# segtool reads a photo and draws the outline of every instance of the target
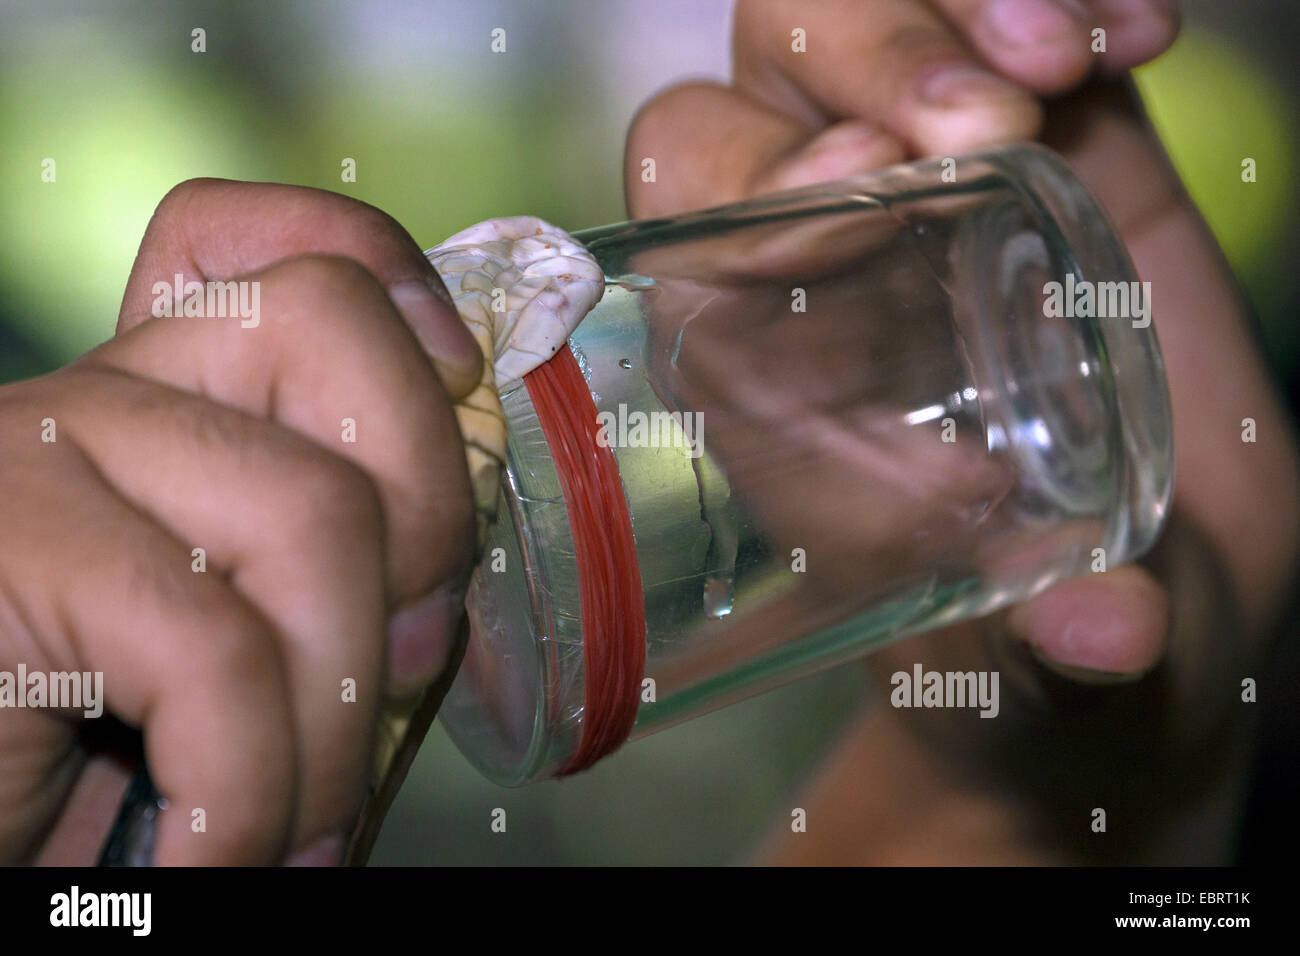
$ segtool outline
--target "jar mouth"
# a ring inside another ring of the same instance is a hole
[[[1123,244],[1100,203],[1056,154],[1036,144],[979,155],[979,159],[1000,170],[1039,215],[1035,226],[1051,249],[1050,259],[1059,259],[1050,295],[1060,299],[1050,303],[1044,287],[1044,310],[1061,307],[1064,321],[1072,322],[1102,383],[1097,393],[1114,406],[1104,410],[1118,433],[1110,437],[1122,450],[1117,471],[1104,487],[1112,517],[1104,545],[1110,563],[1134,560],[1150,549],[1162,530],[1173,494],[1174,469],[1172,412],[1165,369],[1152,314],[1150,284],[1141,282]]]
[[[541,778],[572,746],[573,728],[563,721],[557,692],[582,656],[580,620],[556,611],[556,604],[571,608],[577,598],[561,583],[573,577],[556,568],[572,560],[573,550],[568,515],[550,455],[535,452],[546,443],[526,389],[516,381],[501,394],[508,427],[507,467],[502,470],[496,520],[490,527],[481,560],[472,577],[466,604],[471,627],[465,658],[438,715],[449,736],[474,767],[489,780],[504,787],[519,787]]]
[[[509,475],[503,475],[502,492],[498,499],[498,518],[488,533],[482,561],[473,573],[465,604],[470,624],[470,637],[460,669],[440,709],[439,718],[455,744],[477,770],[492,782],[508,787],[529,783],[543,759],[544,689],[551,676],[544,659],[536,618],[541,606],[530,585],[537,577],[518,511],[518,496],[508,490]]]

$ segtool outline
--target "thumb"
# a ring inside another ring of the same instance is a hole
[[[735,201],[759,194],[840,179],[900,162],[906,158],[903,143],[883,129],[865,121],[849,120],[818,130],[778,112],[729,87],[704,81],[677,85],[657,95],[643,107],[631,123],[625,149],[625,188],[629,213],[636,218],[666,215]]]
[[[1010,610],[1005,619],[1009,634],[1026,642],[1039,662],[1065,676],[1084,683],[1111,683],[1137,679],[1155,666],[1165,651],[1169,624],[1169,601],[1165,589],[1150,573],[1141,567],[1129,566],[1096,575],[1066,580]]]

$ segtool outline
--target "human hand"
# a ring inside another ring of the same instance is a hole
[[[916,860],[918,829],[945,830],[909,814],[944,803],[917,795],[996,792],[996,815],[1022,800],[1041,811],[986,830],[1043,846],[1043,820],[1054,826],[1074,801],[1129,801],[1125,815],[1142,815],[1148,831],[1108,843],[1112,860],[1155,846],[1176,801],[1224,808],[1225,776],[1241,757],[1248,721],[1240,704],[1240,679],[1253,674],[1294,572],[1298,545],[1297,463],[1294,439],[1251,338],[1249,321],[1226,264],[1164,155],[1122,74],[1168,48],[1177,30],[1172,4],[837,0],[811,5],[779,0],[754,0],[736,9],[734,86],[690,82],[665,92],[643,108],[628,136],[628,202],[635,216],[656,216],[845,176],[913,158],[953,154],[1038,137],[1064,156],[1107,207],[1143,279],[1150,280],[1174,410],[1177,484],[1166,538],[1146,562],[1061,584],[995,618],[912,639],[873,657],[876,669],[997,669],[1005,671],[1002,719],[984,722],[937,711],[875,713],[831,765],[813,811],[844,818],[844,826],[825,826],[827,844],[803,835],[798,853]],[[912,824],[872,828],[853,845],[852,824],[874,808]],[[1019,43],[995,31],[1006,11],[1019,9],[1013,23],[1027,36],[1033,10],[1043,33]],[[1190,780],[1213,744],[1216,774],[1189,788]],[[1057,675],[1092,683],[1144,676],[1124,687],[1075,688]],[[1240,438],[1243,417],[1254,418],[1260,441],[1246,445]],[[974,838],[970,860],[986,861],[999,850]],[[640,161],[656,158],[657,182],[641,181]],[[1106,30],[1107,53],[1092,53],[1092,29]],[[805,30],[807,53],[792,50],[794,29]],[[948,860],[962,854],[956,838],[947,841]],[[887,760],[897,772],[883,783],[880,765]],[[976,813],[949,827],[967,833]],[[1221,828],[1205,836],[1222,850]]]
[[[194,180],[169,192],[149,225],[127,285],[115,338],[53,375],[0,389],[0,670],[102,672],[104,712],[143,732],[144,752],[157,788],[170,804],[159,819],[156,859],[160,864],[338,862],[364,796],[381,694],[412,694],[444,670],[456,631],[473,552],[473,512],[463,449],[451,405],[477,385],[482,357],[421,250],[397,223],[377,210],[337,194],[280,185]],[[129,770],[100,748],[102,723],[73,710],[4,710],[0,721],[0,860],[91,864],[111,821]],[[178,273],[186,281],[233,280],[258,284],[255,317],[153,317]],[[206,832],[191,829],[196,809],[204,810]],[[342,687],[355,680],[355,703],[344,702]],[[205,549],[206,570],[198,571],[195,548]]]

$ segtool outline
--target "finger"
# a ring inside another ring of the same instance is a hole
[[[1105,49],[1097,54],[1102,72],[1109,74],[1120,74],[1155,58],[1172,46],[1179,32],[1180,18],[1178,0],[1090,0],[1089,6],[1096,20],[1092,35],[1093,45],[1097,45],[1098,35],[1094,32],[1099,28],[1104,29]]]
[[[1061,92],[1081,82],[1097,63],[1091,30],[1101,25],[1091,9],[1079,0],[933,0],[957,27],[973,50],[1003,75],[1039,93],[1047,94]]]
[[[219,575],[264,616],[275,632],[292,702],[297,756],[296,798],[291,847],[295,852],[332,840],[336,862],[363,800],[384,669],[384,576],[382,519],[376,491],[361,469],[290,430],[192,395],[109,371],[83,370],[59,417],[68,436],[123,497],[171,531],[187,548],[202,547],[205,574]]]
[[[360,466],[378,488],[384,519],[389,594],[395,607],[426,596],[439,584],[465,582],[472,559],[474,523],[465,456],[454,414],[437,378],[374,277],[352,260],[310,256],[280,263],[246,278],[259,284],[263,322],[246,329],[238,319],[156,318],[101,346],[83,360],[199,394],[298,431],[328,451]]]
[[[113,494],[84,459],[67,454],[59,463],[59,482],[37,468],[22,487],[24,510],[10,514],[5,535],[14,546],[0,549],[0,577],[13,586],[7,597],[31,642],[45,657],[42,670],[101,672],[104,708],[144,733],[147,756],[156,784],[170,804],[159,820],[156,860],[164,864],[241,864],[278,862],[283,853],[295,802],[295,753],[287,682],[268,623],[217,574],[193,574],[188,549]],[[59,450],[71,447],[61,434]]]
[[[639,111],[629,130],[625,153],[627,202],[632,216],[660,216],[741,199],[753,195],[840,179],[902,161],[906,155],[901,141],[870,122],[852,120],[817,129],[778,112],[729,87],[702,81],[676,85],[653,98]],[[654,160],[655,176],[645,177],[645,159]]]
[[[118,333],[129,331],[173,302],[177,274],[184,282],[222,281],[254,272],[283,259],[310,254],[340,255],[361,263],[379,280],[433,361],[453,401],[469,394],[481,377],[482,353],[460,319],[440,278],[405,229],[384,212],[346,196],[307,187],[195,178],[175,186],[159,205],[148,225],[128,281],[119,316]]]
[[[1132,97],[1128,83],[1094,83],[1067,99],[1068,113],[1049,123],[1049,143],[1069,159],[1071,166],[1111,212],[1140,277],[1151,283],[1160,348],[1166,366],[1176,433],[1175,472],[1202,477],[1176,483],[1176,509],[1205,531],[1235,585],[1243,633],[1259,632],[1283,610],[1279,602],[1290,586],[1290,561],[1300,528],[1300,466],[1291,439],[1254,445],[1250,456],[1224,454],[1225,435],[1239,442],[1244,406],[1259,428],[1282,437],[1292,433],[1283,402],[1278,396],[1220,249]],[[1222,488],[1253,488],[1253,494],[1224,498]],[[1117,175],[1116,158],[1123,156],[1123,175]]]
[[[1027,642],[1042,662],[1075,679],[1090,682],[1137,678],[1152,668],[1164,654],[1169,624],[1169,602],[1164,588],[1147,570],[1131,565],[1092,576],[1066,580],[1013,609],[1007,615],[1007,627],[1013,635]]]
[[[1058,93],[1077,85],[1095,66],[1105,72],[1120,73],[1156,57],[1171,45],[1179,28],[1176,6],[1172,0],[933,0],[960,29],[972,47],[1003,74],[1041,93]]]
[[[780,111],[806,122],[863,119],[885,126],[921,155],[951,155],[997,144],[1035,138],[1042,121],[1041,105],[1029,92],[981,65],[952,26],[933,10],[920,4],[885,0],[824,0],[816,5],[780,0],[766,6],[742,3],[737,8],[735,30],[735,81],[739,88]],[[794,28],[806,30],[806,49],[801,52],[790,38]]]

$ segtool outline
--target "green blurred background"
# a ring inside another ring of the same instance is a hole
[[[730,0],[524,0],[173,2],[5,2],[0,8],[0,383],[49,371],[108,337],[137,245],[157,201],[178,181],[197,176],[290,182],[340,191],[388,210],[425,246],[483,217],[532,213],[573,229],[622,219],[621,154],[624,131],[638,104],[658,88],[687,75],[727,76]],[[836,733],[864,702],[860,665],[855,663],[636,743],[577,779],[506,791],[481,780],[435,726],[373,856],[376,863],[711,863],[743,859],[770,826],[787,821],[795,790]],[[1297,203],[1300,9],[1290,0],[1185,2],[1188,26],[1177,47],[1138,77],[1157,124],[1256,308],[1269,357],[1296,404],[1300,358]],[[507,835],[490,833],[490,814],[497,806],[508,811]],[[1258,162],[1258,183],[1240,182],[1242,156]],[[506,53],[490,52],[490,31],[506,28]],[[356,159],[357,182],[340,181],[343,158]],[[193,29],[206,30],[206,53],[191,51]],[[56,182],[40,179],[46,158],[56,162]]]

